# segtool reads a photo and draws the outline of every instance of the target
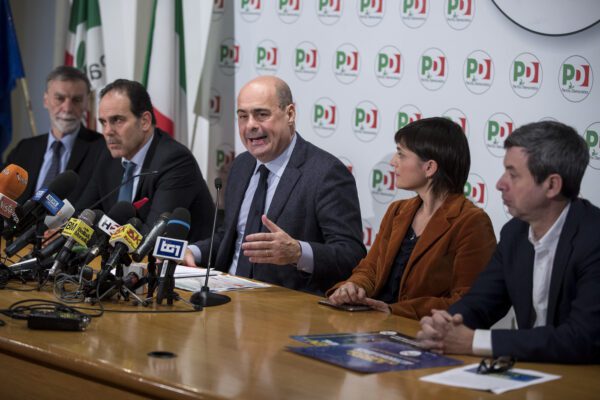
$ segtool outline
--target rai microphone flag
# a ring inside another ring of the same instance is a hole
[[[17,79],[24,78],[24,70],[21,58],[13,20],[8,0],[0,0],[0,63],[0,156],[11,142],[12,136],[11,94],[16,84]]]
[[[95,119],[97,104],[96,94],[106,85],[106,67],[100,10],[98,0],[73,0],[70,13],[69,25],[66,44],[64,65],[73,66],[83,71],[90,81],[93,93],[87,124],[88,128],[95,129],[96,123]]]
[[[188,143],[187,116],[186,83],[185,54],[182,5],[182,0],[154,0],[153,11],[147,54],[143,78],[143,83],[150,95],[153,105],[158,127],[187,147]]]

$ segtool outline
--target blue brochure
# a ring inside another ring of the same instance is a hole
[[[413,338],[390,331],[383,332],[331,334],[299,336],[292,336],[294,340],[313,345],[306,347],[287,346],[289,351],[340,366],[357,372],[369,373],[460,365],[461,361],[419,349],[416,345]]]

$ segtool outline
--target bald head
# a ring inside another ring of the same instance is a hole
[[[254,90],[265,90],[267,91],[272,90],[277,98],[278,105],[281,110],[285,109],[288,105],[293,104],[293,99],[291,90],[287,83],[281,79],[274,76],[261,76],[249,81],[240,91],[240,95],[245,90],[251,88]]]

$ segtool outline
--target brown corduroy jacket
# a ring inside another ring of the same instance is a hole
[[[394,314],[414,319],[429,315],[432,309],[446,309],[461,298],[469,289],[475,279],[488,263],[496,246],[496,240],[491,222],[487,214],[462,195],[451,194],[444,202],[431,218],[415,246],[401,278],[398,302],[390,305]],[[376,297],[385,284],[402,242],[422,201],[418,196],[407,200],[401,200],[391,204],[382,221],[375,242],[365,258],[361,260],[349,279],[345,282],[353,282],[365,289],[367,297]],[[340,282],[328,291],[328,296],[344,282]]]

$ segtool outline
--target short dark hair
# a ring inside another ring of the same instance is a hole
[[[55,68],[49,73],[46,79],[46,90],[51,81],[80,81],[85,82],[88,94],[91,90],[91,85],[89,80],[87,76],[80,70],[71,66],[62,65]]]
[[[147,111],[151,113],[152,120],[152,124],[156,126],[156,120],[152,104],[149,93],[147,91],[141,83],[135,81],[124,79],[118,79],[111,83],[110,83],[103,88],[100,93],[100,100],[109,92],[114,91],[125,94],[129,98],[131,111],[137,118],[141,117],[143,113]]]
[[[288,105],[293,104],[293,100],[291,90],[288,84],[282,80],[275,83],[275,89],[278,100],[278,104],[280,109],[284,110]]]
[[[432,178],[431,189],[436,196],[445,193],[464,193],[464,186],[468,177],[470,166],[470,154],[468,141],[461,127],[450,119],[439,117],[433,117],[415,121],[398,130],[395,135],[395,141],[413,152],[423,161],[434,160],[438,165],[437,171]]]
[[[562,123],[554,121],[542,121],[527,124],[520,127],[510,134],[504,143],[504,148],[508,149],[512,147],[522,147],[528,155],[527,166],[536,183],[540,184],[551,174],[556,173],[562,177],[562,187],[561,194],[568,199],[576,199],[579,194],[582,179],[589,161],[589,150],[583,138],[577,133],[575,129]]]

